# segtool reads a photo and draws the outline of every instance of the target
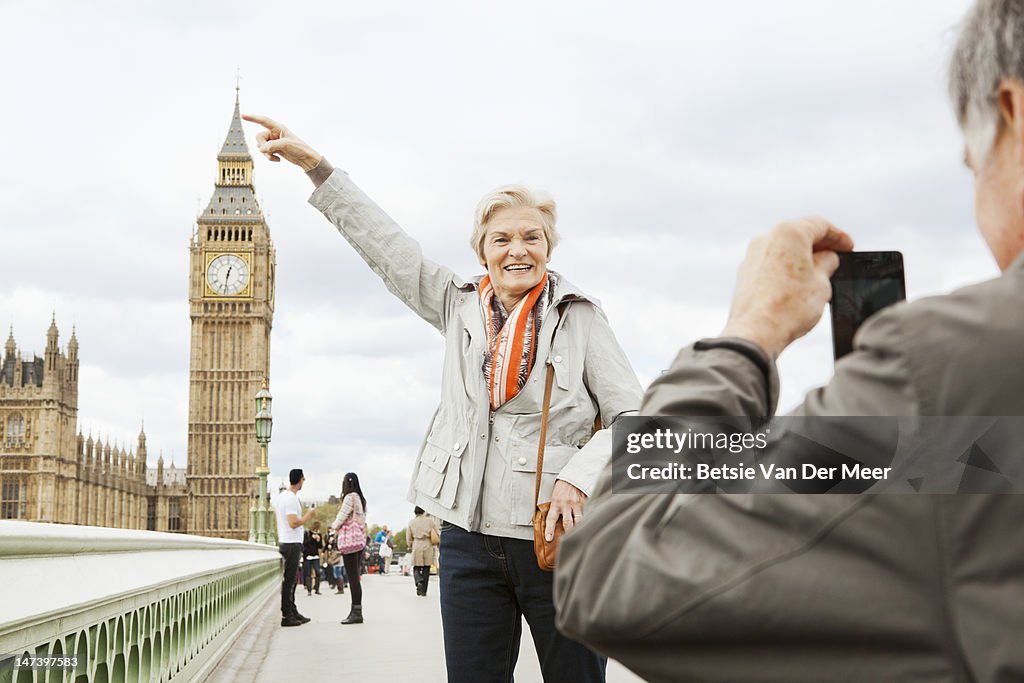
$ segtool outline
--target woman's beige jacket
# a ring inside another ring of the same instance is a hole
[[[430,424],[413,470],[408,499],[430,514],[468,530],[492,535],[531,539],[537,452],[546,366],[555,368],[540,501],[548,500],[557,477],[589,494],[611,453],[610,425],[622,414],[637,412],[643,391],[599,304],[559,275],[554,304],[544,318],[538,336],[535,366],[520,394],[491,412],[482,371],[486,337],[476,280],[465,281],[449,269],[425,258],[419,245],[352,182],[344,171],[336,170],[310,197],[310,203],[325,215],[382,280],[387,288],[446,338],[440,404]],[[605,428],[591,438],[594,422],[599,413]]]

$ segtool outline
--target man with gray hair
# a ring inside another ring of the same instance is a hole
[[[622,662],[650,681],[795,681],[1024,681],[1024,496],[1018,495],[695,495],[613,495],[607,474],[587,502],[586,519],[564,540],[555,589],[560,628],[568,635]],[[832,381],[807,395],[796,416],[1024,416],[1024,4],[1019,0],[980,0],[966,17],[952,61],[949,88],[966,141],[966,162],[975,176],[976,224],[1003,274],[996,278],[946,295],[892,307],[871,317],[856,335],[854,351],[837,363]],[[765,416],[774,414],[779,391],[775,357],[815,325],[831,295],[829,278],[838,266],[837,252],[851,250],[853,238],[820,217],[782,223],[752,243],[740,271],[728,322],[722,335],[682,350],[670,368],[645,393],[641,415]]]

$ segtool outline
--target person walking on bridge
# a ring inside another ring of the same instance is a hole
[[[439,530],[435,521],[420,507],[416,506],[414,510],[415,517],[409,523],[406,537],[410,543],[414,580],[418,596],[426,596],[430,573],[430,566],[434,563],[435,549],[435,538],[439,543]]]
[[[331,528],[336,530],[338,549],[342,554],[342,559],[350,587],[351,603],[350,614],[340,623],[347,624],[363,623],[362,596],[360,566],[366,543],[365,516],[366,502],[356,473],[350,472],[344,475],[341,494],[343,501]]]
[[[292,469],[289,474],[290,487],[279,494],[276,506],[276,518],[280,553],[284,559],[284,573],[281,593],[282,627],[300,626],[310,620],[298,613],[295,604],[295,591],[304,535],[304,524],[315,515],[315,509],[311,508],[303,515],[301,503],[297,496],[303,485],[305,478],[301,469]]]

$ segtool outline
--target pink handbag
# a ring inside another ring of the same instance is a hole
[[[337,532],[336,539],[338,551],[344,555],[362,551],[366,545],[365,527],[361,510],[361,502],[357,497],[355,503],[356,507],[348,518],[342,523]]]

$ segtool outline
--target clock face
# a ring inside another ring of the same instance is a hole
[[[213,259],[210,263],[207,270],[207,278],[209,286],[215,294],[228,296],[237,294],[246,288],[249,278],[249,269],[247,264],[240,256],[233,254],[223,254]]]

